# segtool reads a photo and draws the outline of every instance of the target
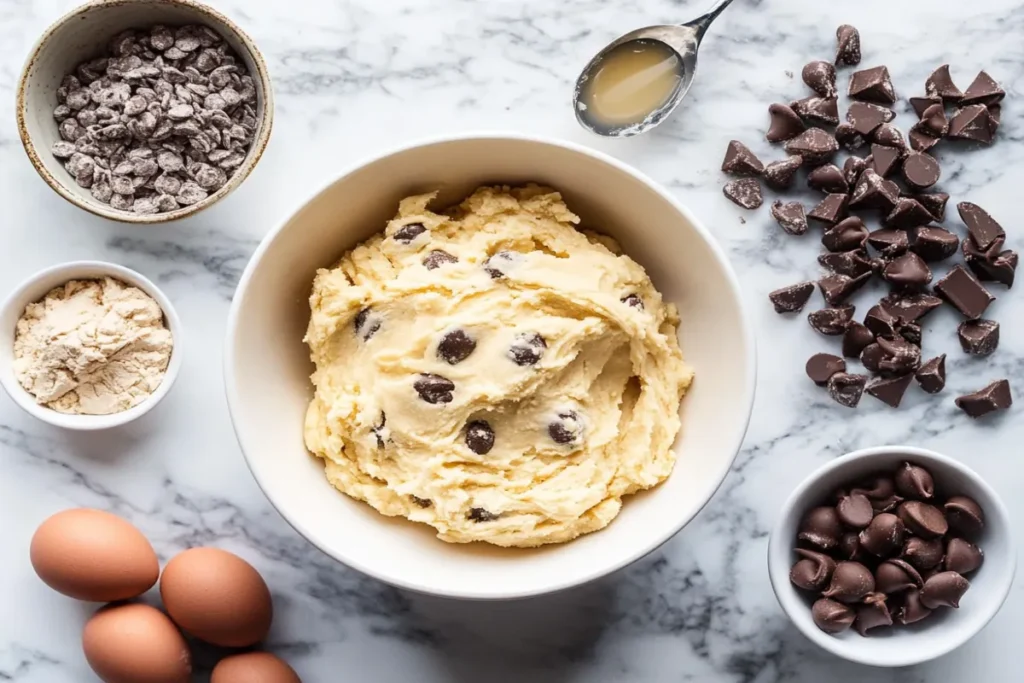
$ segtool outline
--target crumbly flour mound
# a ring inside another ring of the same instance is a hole
[[[304,437],[309,450],[324,460],[327,479],[338,489],[386,514],[432,525],[441,539],[451,542],[482,541],[504,546],[532,546],[566,541],[607,526],[620,510],[623,496],[657,485],[669,475],[675,462],[670,447],[679,429],[679,404],[693,377],[677,345],[678,312],[656,291],[643,268],[621,252],[612,239],[576,230],[577,219],[554,190],[532,186],[524,188],[482,188],[444,215],[427,210],[432,194],[406,198],[385,231],[348,252],[336,267],[318,271],[311,296],[311,318],[306,338],[316,370],[312,377],[316,392],[307,412]]]
[[[171,333],[165,326],[162,310],[155,300],[139,289],[114,279],[74,280],[52,290],[39,302],[28,305],[16,327],[14,372],[19,381],[41,404],[59,412],[73,414],[102,415],[124,411],[140,403],[158,388],[168,367],[173,345]]]

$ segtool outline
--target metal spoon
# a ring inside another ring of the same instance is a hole
[[[608,45],[592,59],[579,76],[574,90],[573,105],[577,120],[585,128],[600,135],[611,137],[628,137],[644,133],[661,123],[676,107],[686,95],[693,81],[697,63],[697,53],[700,43],[711,24],[733,0],[717,0],[711,9],[699,18],[681,25],[664,25],[642,28],[626,34]],[[605,57],[613,50],[623,44],[641,39],[658,41],[673,49],[680,59],[680,79],[673,93],[662,105],[646,115],[641,121],[612,125],[599,121],[580,98],[584,86],[594,75]]]

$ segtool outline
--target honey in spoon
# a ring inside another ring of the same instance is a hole
[[[642,123],[649,115],[657,111],[672,99],[681,83],[683,67],[680,57],[671,47],[658,40],[638,39],[626,42],[614,48],[603,57],[580,92],[579,102],[586,107],[589,119],[611,129]]]

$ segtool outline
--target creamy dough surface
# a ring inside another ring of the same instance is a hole
[[[643,268],[621,252],[613,239],[576,230],[578,220],[555,190],[533,186],[522,188],[481,188],[459,205],[442,214],[428,210],[433,194],[405,198],[385,231],[348,252],[336,267],[318,271],[311,296],[311,318],[306,338],[316,370],[312,376],[315,392],[304,423],[307,449],[324,460],[327,479],[340,490],[382,512],[434,526],[440,539],[451,542],[483,541],[503,546],[532,546],[566,541],[607,526],[620,510],[623,496],[663,482],[675,464],[671,445],[679,429],[678,406],[693,377],[676,340],[677,312],[654,288]]]

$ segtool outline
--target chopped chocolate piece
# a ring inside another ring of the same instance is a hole
[[[852,358],[859,358],[864,349],[875,341],[875,337],[869,328],[858,322],[852,321],[844,333],[842,344],[842,352],[844,356]]]
[[[884,256],[888,258],[894,257],[906,252],[910,245],[910,241],[907,232],[903,230],[888,228],[882,228],[869,233],[867,241],[873,247],[877,250]]]
[[[868,594],[874,591],[875,583],[873,574],[866,566],[858,562],[843,561],[836,564],[828,589],[821,594],[825,597],[844,603],[856,603],[860,601]]]
[[[878,304],[869,309],[865,317],[864,323],[871,332],[876,336],[895,337],[902,322],[898,315],[894,314],[888,307]]]
[[[917,231],[913,245],[909,248],[928,262],[935,262],[945,260],[955,253],[960,242],[956,235],[940,227],[930,226],[921,228]]]
[[[821,61],[812,61],[803,67],[801,75],[804,83],[822,97],[827,98],[835,98],[837,95],[836,82],[836,70],[832,63]]]
[[[992,136],[994,137],[1001,121],[1001,105],[998,104],[986,105],[990,115],[990,125]]]
[[[909,462],[903,462],[897,471],[894,479],[897,490],[908,500],[927,500],[934,497],[934,479],[927,469]]]
[[[475,340],[464,331],[460,329],[456,329],[448,332],[442,338],[438,344],[437,349],[437,355],[450,365],[455,365],[461,362],[471,355],[475,349],[477,344]]]
[[[915,537],[906,539],[901,555],[907,562],[920,571],[926,571],[939,565],[942,560],[944,550],[942,540],[938,538],[926,539]]]
[[[836,561],[827,555],[817,552],[797,547],[795,551],[802,558],[793,565],[790,572],[790,580],[796,586],[804,590],[819,592],[827,586],[836,567]]]
[[[548,426],[548,433],[550,437],[555,443],[563,445],[577,443],[583,432],[583,423],[578,413],[572,409],[559,412],[556,417]]]
[[[749,210],[759,208],[763,202],[763,196],[761,186],[757,179],[753,178],[743,178],[728,182],[723,189],[725,196],[742,208]]]
[[[922,389],[929,394],[933,394],[941,392],[944,388],[946,379],[945,364],[946,355],[943,354],[928,361],[922,365],[916,373],[915,376]]]
[[[808,175],[807,181],[811,188],[823,191],[827,193],[847,193],[850,189],[842,171],[836,166],[832,164],[826,164],[813,169]]]
[[[827,304],[834,306],[843,303],[856,291],[865,285],[871,277],[871,273],[865,273],[855,278],[839,274],[830,275],[819,280],[818,285]]]
[[[904,395],[910,384],[913,377],[912,373],[901,376],[897,376],[890,378],[877,378],[867,385],[866,390],[868,394],[894,408],[898,408]]]
[[[918,124],[911,128],[908,135],[910,146],[914,151],[925,152],[929,150],[939,142],[940,138],[934,136],[928,132],[921,129],[920,125]]]
[[[901,504],[897,510],[897,514],[912,534],[924,539],[936,539],[945,535],[948,530],[948,523],[941,509],[920,501],[912,500]]]
[[[914,288],[923,287],[932,281],[932,271],[925,261],[915,253],[907,252],[888,263],[882,271],[882,277],[887,281],[895,285]]]
[[[411,242],[419,236],[427,231],[426,227],[421,223],[409,223],[398,229],[392,236],[394,240],[407,244]]]
[[[899,333],[905,340],[917,346],[921,346],[922,342],[922,328],[919,324],[913,323],[905,323],[900,326]]]
[[[764,165],[753,153],[749,148],[739,141],[731,140],[728,145],[721,169],[724,172],[739,176],[760,176],[764,170]]]
[[[962,575],[970,573],[978,569],[983,561],[983,552],[974,544],[959,538],[952,538],[947,542],[944,564],[944,570],[952,571]]]
[[[839,26],[836,33],[837,39],[837,48],[835,62],[838,65],[843,65],[854,66],[859,64],[861,60],[861,51],[859,31],[852,25],[845,24]]]
[[[972,238],[965,239],[962,244],[962,249],[965,261],[974,274],[982,281],[995,281],[1012,288],[1019,259],[1017,252],[1002,249],[1005,239],[1001,237],[996,239],[988,249],[984,251],[977,249]]]
[[[925,85],[926,93],[932,97],[940,97],[942,100],[955,103],[960,101],[964,95],[953,83],[949,70],[949,64],[939,66],[928,78]]]
[[[925,111],[931,106],[935,104],[942,104],[942,98],[937,95],[928,95],[921,97],[912,97],[908,99],[912,107],[919,118],[923,116]]]
[[[987,108],[981,104],[965,106],[956,112],[950,122],[948,137],[952,138],[976,141],[988,144],[993,140],[993,129],[992,118]]]
[[[820,386],[824,386],[831,376],[839,372],[845,372],[846,368],[846,363],[842,358],[830,354],[820,353],[811,357],[806,363],[805,370],[809,378]]]
[[[807,218],[830,224],[834,224],[845,216],[847,207],[847,195],[844,193],[834,193],[826,195],[824,199],[807,214]]]
[[[920,595],[920,590],[916,589],[910,589],[904,593],[901,607],[893,614],[898,624],[907,625],[919,622],[931,615],[932,611],[921,604]]]
[[[883,562],[875,569],[876,591],[886,594],[891,594],[914,588],[920,588],[923,584],[923,579],[917,570],[906,562],[898,559],[891,559]]]
[[[864,145],[864,138],[861,134],[857,132],[853,125],[847,122],[839,123],[834,132],[834,136],[839,144],[846,149],[852,151],[858,149]]]
[[[883,512],[875,516],[867,528],[860,533],[860,545],[868,552],[878,557],[888,557],[902,547],[905,533],[905,527],[903,521],[894,514]]]
[[[839,122],[838,103],[836,98],[826,98],[814,96],[790,102],[790,107],[802,118],[809,121],[816,121],[836,126]]]
[[[506,355],[511,360],[520,366],[536,365],[547,347],[546,341],[543,336],[535,332],[521,332],[516,335]],[[810,291],[813,292],[813,283],[809,283]]]
[[[989,305],[995,298],[981,284],[973,275],[961,266],[957,265],[935,284],[934,289],[936,293],[956,308],[962,314],[969,319],[980,318]]]
[[[865,597],[862,604],[857,607],[854,628],[861,636],[867,636],[870,629],[892,626],[893,622],[887,603],[885,594],[880,593],[872,593]]]
[[[477,507],[473,507],[466,516],[468,520],[478,523],[494,521],[500,517],[500,514],[494,513],[489,511],[484,508]]]
[[[883,352],[883,358],[878,362],[879,370],[884,374],[900,375],[915,372],[920,366],[921,349],[916,345],[911,343],[900,337],[890,340],[883,337],[878,337],[876,342]]]
[[[915,294],[893,293],[883,298],[880,304],[894,314],[898,316],[905,322],[915,322],[924,317],[932,311],[941,306],[942,300],[937,297],[927,294]]]
[[[862,219],[856,216],[850,216],[826,230],[822,238],[822,244],[831,252],[845,252],[863,247],[869,237],[869,232]],[[828,195],[830,197],[844,195]]]
[[[777,201],[772,204],[770,211],[772,216],[783,230],[790,235],[801,235],[807,232],[808,226],[805,210],[802,203],[796,201],[784,203],[781,201]]]
[[[838,336],[844,333],[852,320],[855,310],[854,306],[848,304],[840,307],[822,309],[808,314],[808,322],[815,331],[827,336]]]
[[[903,176],[909,187],[917,191],[925,190],[935,184],[939,179],[941,173],[938,162],[928,154],[911,151],[904,160],[902,170]]]
[[[921,604],[930,609],[935,609],[941,607],[959,607],[959,601],[969,588],[971,584],[957,572],[947,571],[933,575],[925,581],[924,586],[921,590]]]
[[[910,197],[899,197],[895,206],[885,218],[884,224],[889,227],[905,230],[925,225],[931,221],[932,216],[917,200]]]
[[[921,114],[919,123],[921,131],[926,132],[935,137],[942,138],[948,131],[949,123],[942,104],[933,104]]]
[[[806,125],[798,114],[788,105],[776,103],[769,106],[769,113],[771,118],[770,126],[765,138],[770,142],[778,142],[790,140],[806,130]]]
[[[475,453],[481,455],[485,455],[493,448],[495,440],[495,435],[492,427],[487,421],[481,420],[475,420],[468,423],[466,427],[466,435],[465,440],[468,448]]]
[[[825,598],[821,598],[814,602],[811,609],[812,618],[816,626],[824,632],[835,635],[846,631],[853,624],[856,615],[854,609],[837,601]]]
[[[871,147],[873,168],[880,176],[885,177],[889,175],[899,166],[899,162],[903,155],[902,150],[895,148],[873,143]]]
[[[992,412],[1007,409],[1012,405],[1012,398],[1008,381],[1004,379],[994,382],[979,391],[961,396],[955,400],[956,405],[964,412],[974,419]]]
[[[881,371],[880,362],[885,358],[885,353],[881,346],[876,341],[865,347],[861,353],[860,358],[861,362],[867,370],[873,373],[878,373]]]
[[[829,393],[832,399],[845,407],[854,408],[858,405],[865,388],[868,378],[864,375],[844,373],[835,374],[829,378],[827,385]]]
[[[872,168],[866,168],[861,175],[850,197],[849,207],[871,208],[880,209],[887,213],[895,207],[899,198],[899,189],[896,184],[883,178]]]
[[[961,102],[962,105],[982,104],[983,105],[995,105],[1004,99],[1005,93],[1001,86],[984,71],[981,71],[964,93]]]
[[[764,179],[767,185],[772,188],[778,190],[784,190],[790,188],[797,171],[803,163],[802,157],[796,156],[788,156],[786,159],[769,163],[765,168]]]
[[[893,120],[895,116],[895,112],[888,108],[861,102],[851,102],[845,118],[853,127],[856,132],[863,136],[869,136],[883,124]]]
[[[977,319],[962,321],[958,327],[958,336],[961,346],[965,353],[977,356],[987,356],[994,352],[998,346],[999,340],[999,323],[992,320]]]
[[[819,264],[835,273],[846,275],[850,277],[857,277],[865,273],[873,272],[872,264],[865,251],[859,249],[838,253],[825,253],[818,256]]]
[[[845,179],[850,188],[854,187],[861,174],[868,165],[866,160],[859,157],[851,156],[845,160],[843,170]]]
[[[875,515],[869,499],[861,493],[852,493],[841,497],[837,504],[837,513],[842,523],[854,529],[862,529],[868,526]]]
[[[455,263],[458,262],[458,258],[442,250],[432,250],[423,260],[423,264],[427,270],[433,270],[438,268],[445,264]]]
[[[797,312],[802,310],[806,304],[814,290],[815,285],[812,281],[802,283],[779,289],[769,293],[769,298],[777,313],[784,313]]]
[[[840,519],[834,507],[822,506],[810,509],[802,519],[797,536],[799,541],[803,541],[823,550],[829,550],[836,547],[842,534],[842,529]]]
[[[912,195],[933,217],[936,221],[940,222],[944,221],[946,207],[949,197],[947,193],[921,193]]]
[[[884,123],[874,131],[872,138],[874,142],[880,145],[891,147],[904,151],[907,149],[907,144],[900,129],[888,123]]]
[[[972,538],[980,534],[984,526],[984,517],[983,510],[977,502],[966,496],[959,495],[950,497],[946,502],[944,507],[951,530],[957,535]]]
[[[892,105],[896,102],[896,96],[888,70],[885,66],[881,66],[855,72],[851,75],[848,94],[851,98]]]
[[[986,211],[977,205],[969,202],[962,202],[957,205],[958,213],[968,229],[969,234],[975,245],[979,250],[987,250],[998,238],[1005,238],[1005,230]]]
[[[838,149],[838,143],[832,135],[820,128],[809,128],[796,137],[788,141],[784,147],[787,154],[800,156],[805,164],[815,166],[827,162],[835,153]]]
[[[453,399],[454,383],[448,379],[442,376],[430,373],[424,373],[419,375],[418,379],[413,383],[413,387],[422,400],[431,404],[450,403]]]

